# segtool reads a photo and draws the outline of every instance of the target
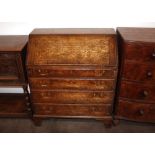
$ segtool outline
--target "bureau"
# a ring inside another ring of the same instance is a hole
[[[0,36],[0,89],[2,89],[0,95],[0,117],[27,117],[31,112],[29,96],[27,88],[27,81],[25,69],[25,64],[26,48],[28,37],[26,36],[17,36],[13,35],[11,36]],[[22,89],[22,92],[18,93],[10,92],[3,91],[3,89],[8,89],[6,88],[13,89]]]
[[[120,57],[118,89],[116,104],[116,111],[115,109],[116,118],[121,119],[125,119],[135,121],[146,122],[150,122],[155,123],[155,29],[151,28],[118,28],[117,30],[118,36]]]
[[[112,110],[113,106],[117,73],[117,60],[116,39],[116,35],[114,29],[35,29],[29,34],[27,64],[28,78],[30,86],[31,96],[31,100],[33,105],[34,119],[35,123],[39,125],[43,118],[57,117],[72,118],[92,118],[102,120],[106,126],[110,125],[112,121]]]

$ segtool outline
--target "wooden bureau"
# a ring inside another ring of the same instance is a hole
[[[56,117],[75,118],[92,118],[104,120],[105,125],[109,125],[112,121],[112,110],[113,106],[117,73],[117,60],[116,37],[115,31],[112,29],[35,29],[30,33],[29,38],[28,45],[27,68],[31,94],[31,100],[33,105],[34,119],[36,123],[40,122],[42,118]]]
[[[118,88],[116,108],[116,118],[144,122],[151,122],[155,123],[155,28],[119,28],[117,29],[119,45],[120,61],[120,71],[119,75]]]
[[[11,35],[13,36],[8,36],[4,35],[6,36],[0,36],[0,88],[4,89],[5,88],[11,88],[9,89],[15,88],[19,88],[23,89],[23,93],[0,93],[0,117],[23,117],[27,116],[31,113],[30,102],[28,93],[27,88],[27,82],[25,68],[26,47],[28,38],[28,36],[17,36]]]

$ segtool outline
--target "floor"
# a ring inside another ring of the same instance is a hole
[[[31,120],[27,119],[15,119],[1,118],[0,121],[0,132],[3,133],[50,133],[123,133],[144,133],[148,132],[153,133],[155,132],[155,124],[138,123],[134,122],[124,121],[120,121],[120,123],[116,126],[114,126],[110,128],[105,128],[103,122],[91,119],[50,119],[44,120],[41,126],[35,126]]]

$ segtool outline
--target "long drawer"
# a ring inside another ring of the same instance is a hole
[[[144,104],[140,102],[131,102],[124,100],[119,100],[119,105],[117,111],[117,116],[121,118],[130,120],[146,122],[155,122],[155,104]]]
[[[29,67],[27,68],[28,72],[28,76],[31,77],[65,77],[76,77],[74,78],[83,77],[101,77],[107,79],[112,79],[116,77],[117,71],[116,73],[116,68],[109,68],[111,67],[104,68],[100,66],[67,66],[63,66],[59,65],[61,66],[41,66]]]
[[[100,90],[109,91],[114,89],[115,85],[115,80],[96,79],[83,79],[65,78],[42,78],[30,78],[29,80],[31,89],[64,89],[85,90]]]
[[[32,91],[31,96],[32,102],[35,103],[52,103],[63,104],[61,103],[70,104],[105,104],[112,104],[114,92],[112,91],[93,91],[58,91],[54,90],[56,91]]]
[[[154,102],[155,100],[155,85],[147,85],[145,84],[132,82],[122,81],[121,86],[120,97],[131,99],[145,101],[150,102]]]
[[[66,104],[56,105],[58,104],[53,105],[47,104],[49,105],[39,104],[34,104],[34,115],[44,115],[44,117],[49,116],[54,116],[61,117],[61,116],[65,117],[70,116],[74,117],[76,116],[81,117],[85,116],[86,117],[92,117],[96,116],[97,117],[101,117],[110,116],[112,111],[112,109],[110,105],[80,105],[76,104],[74,105]]]

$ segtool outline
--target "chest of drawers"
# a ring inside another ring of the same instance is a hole
[[[112,120],[112,112],[115,89],[117,73],[117,62],[116,39],[116,35],[113,29],[35,29],[29,36],[28,49],[27,66],[28,76],[34,113],[34,119],[38,120],[42,118],[57,117],[84,118],[94,118],[103,120],[106,125]]]
[[[120,71],[119,76],[118,89],[116,109],[116,118],[126,119],[135,121],[146,122],[155,122],[155,29],[151,28],[118,28],[117,32],[118,32],[119,43],[120,63]]]
[[[23,89],[23,93],[7,93],[1,92],[0,95],[0,117],[7,117],[20,116],[18,117],[28,116],[28,113],[29,115],[31,110],[30,107],[30,102],[28,93],[27,88],[27,82],[25,70],[25,66],[26,48],[28,37],[26,36],[17,36],[11,35],[13,36],[0,36],[0,88],[3,89],[10,88],[8,89],[16,88]]]

